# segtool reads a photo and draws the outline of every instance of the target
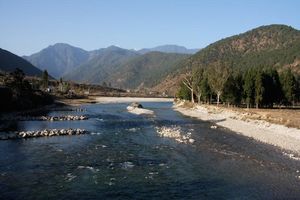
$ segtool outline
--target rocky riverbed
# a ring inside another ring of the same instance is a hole
[[[26,121],[65,121],[82,120],[86,120],[89,118],[86,116],[82,115],[78,116],[74,115],[68,115],[64,116],[10,116],[2,117],[0,120],[4,120],[11,121],[9,120]]]
[[[62,136],[69,135],[79,135],[86,134],[89,132],[83,129],[44,129],[46,130],[36,131],[14,131],[4,132],[0,132],[0,140],[17,139],[25,138],[42,137]]]
[[[191,137],[192,132],[188,132],[186,133],[182,132],[181,128],[177,126],[173,126],[169,127],[164,126],[162,127],[156,127],[156,130],[160,137],[172,138],[176,141],[180,143],[184,143],[186,144],[190,143],[194,143],[195,140]]]

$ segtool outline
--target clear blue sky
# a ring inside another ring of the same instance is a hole
[[[137,49],[165,44],[176,44],[185,46],[189,48],[202,48],[211,43],[222,38],[243,32],[261,25],[276,24],[286,24],[300,30],[300,0],[208,0],[204,1],[198,0],[47,0],[0,0],[0,48],[8,50],[19,55],[29,55],[57,42],[67,43],[89,50],[115,45],[125,48],[133,48]]]

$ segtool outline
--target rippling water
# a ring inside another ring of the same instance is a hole
[[[271,146],[262,144],[250,139],[221,128],[215,129],[210,128],[211,124],[185,117],[171,109],[172,103],[143,103],[144,107],[155,111],[155,116],[136,116],[125,111],[127,104],[96,104],[83,106],[86,110],[85,114],[89,116],[89,121],[68,121],[60,122],[32,121],[20,122],[18,126],[20,130],[36,130],[48,128],[84,128],[93,133],[88,135],[49,137],[20,140],[0,141],[0,199],[148,199],[277,199],[300,198],[300,163],[282,155],[282,151]],[[161,127],[179,127],[182,134],[190,133],[195,142],[186,144],[179,143],[171,138],[161,138],[156,131]],[[48,115],[79,114],[75,112],[63,112],[55,111]]]

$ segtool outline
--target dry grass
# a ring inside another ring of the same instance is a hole
[[[300,129],[300,110],[288,109],[252,109],[254,110],[249,110],[246,112],[252,113],[259,119],[261,119],[272,123],[286,125],[284,126],[298,128]]]
[[[228,107],[223,105],[219,105],[219,107],[218,107],[214,105],[205,105],[205,104],[201,106],[203,106],[207,108],[209,113],[217,114],[227,110],[228,111],[233,111],[237,112],[241,114],[239,118],[246,121],[248,119],[259,120],[263,120],[272,123],[300,129],[300,109],[253,109],[249,109],[233,107]],[[183,107],[188,108],[192,108],[196,105],[190,102],[186,101],[183,106]]]
[[[231,108],[221,107],[226,110],[226,109],[233,110],[239,112],[245,116],[244,119],[264,120],[271,123],[284,125],[288,127],[291,127],[300,129],[300,110],[298,109],[255,109],[235,108]]]

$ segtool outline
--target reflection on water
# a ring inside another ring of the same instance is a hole
[[[20,122],[18,126],[20,130],[35,130],[47,128],[84,128],[94,134],[75,136],[65,136],[46,138],[37,138],[22,140],[0,141],[0,189],[1,199],[144,199],[148,198],[167,199],[273,199],[300,198],[299,161],[290,160],[283,156],[281,151],[270,146],[264,145],[224,129],[211,129],[210,124],[182,116],[171,109],[171,103],[142,103],[145,108],[154,110],[156,117],[136,116],[125,111],[127,104],[100,104],[86,105],[84,114],[89,115],[89,120],[83,121],[61,121],[57,122],[35,121]],[[157,129],[163,127],[174,127],[179,127],[182,134],[190,133],[195,142],[186,144],[177,142],[172,138],[163,138],[158,135]],[[48,115],[77,114],[69,111],[55,111]]]

